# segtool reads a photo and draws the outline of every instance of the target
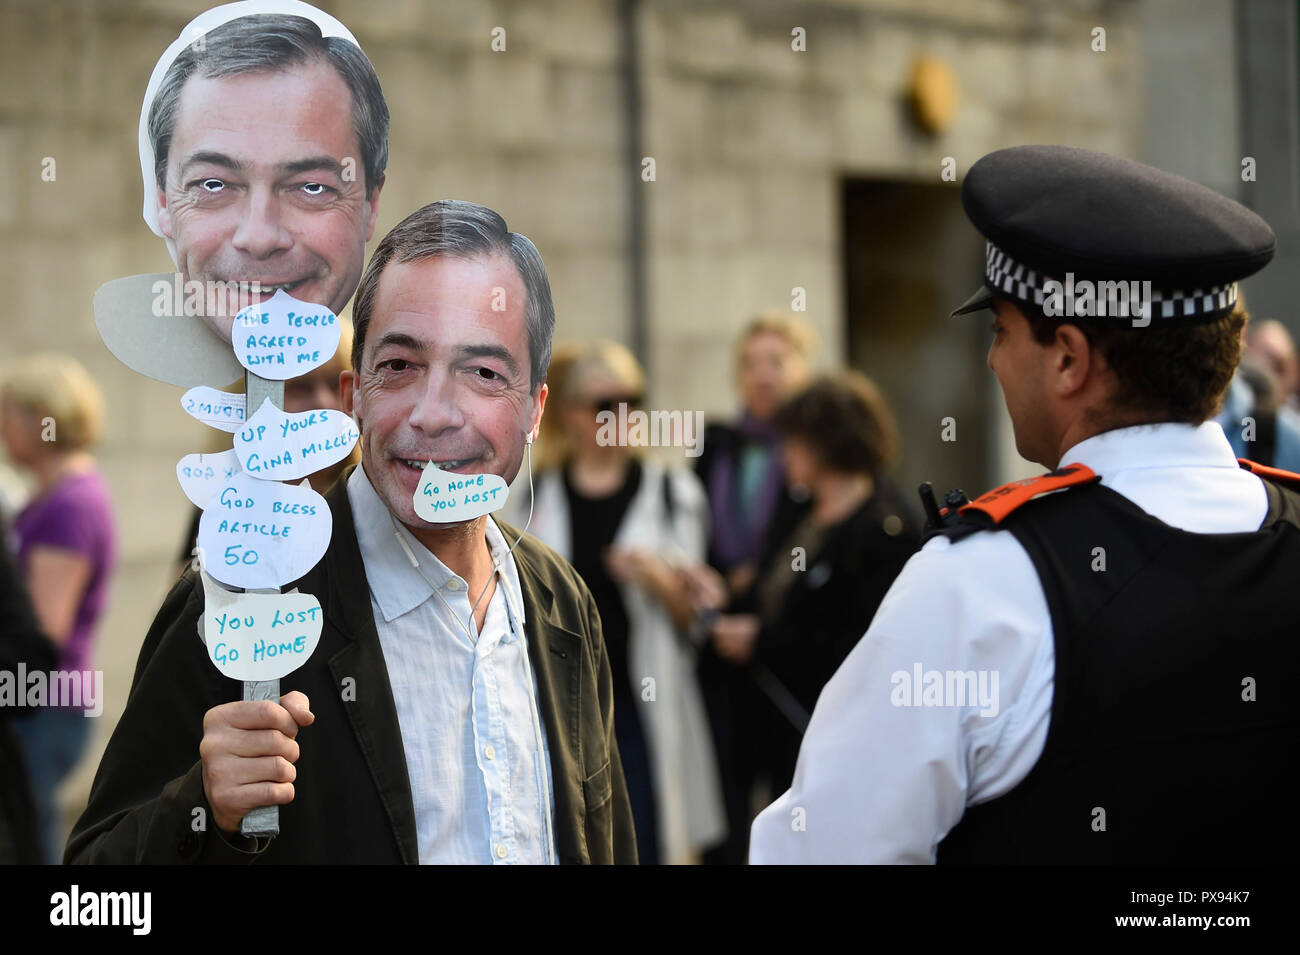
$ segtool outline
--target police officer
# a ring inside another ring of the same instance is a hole
[[[751,862],[1247,862],[1286,857],[1298,844],[1288,782],[1300,717],[1300,640],[1300,476],[1239,464],[1214,416],[1240,357],[1241,313],[1233,314],[1238,281],[1262,268],[1274,254],[1273,231],[1254,213],[1202,186],[1140,164],[1078,149],[1033,145],[994,152],[973,165],[962,187],[964,210],[988,242],[984,287],[954,314],[993,310],[989,363],[1003,390],[1019,454],[1051,470],[1043,477],[1006,485],[950,512],[895,582],[866,634],[822,693],[803,742],[792,787],[758,817],[752,828]]]

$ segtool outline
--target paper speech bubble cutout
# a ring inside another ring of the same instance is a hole
[[[243,427],[236,431],[234,449],[244,470],[262,480],[295,480],[325,468],[345,458],[359,438],[359,432],[352,418],[340,411],[323,409],[298,413],[285,413],[267,398]]]
[[[245,394],[227,392],[206,386],[197,386],[186,391],[181,398],[182,408],[195,419],[214,428],[228,432],[235,432],[243,425],[246,415],[246,398]]]
[[[236,317],[232,331],[234,353],[240,364],[247,370],[267,379],[284,380],[302,375],[332,359],[339,345],[341,328],[338,318],[328,307],[299,301],[280,288],[271,298],[241,310]]]
[[[250,589],[277,588],[306,574],[325,554],[332,529],[332,515],[323,497],[308,487],[258,480],[242,470],[218,487],[200,518],[198,543],[204,556],[204,566],[214,578],[229,586]]]
[[[323,611],[315,595],[299,593],[273,594],[235,593],[222,588],[207,572],[202,572],[205,599],[203,633],[210,660],[223,675],[239,681],[260,681],[281,679],[305,663],[318,644],[323,625]]]
[[[234,450],[230,449],[219,453],[191,453],[179,460],[176,467],[177,479],[189,500],[201,509],[205,508],[214,495],[242,469]]]
[[[230,344],[220,339],[196,316],[176,309],[173,291],[176,276],[164,273],[127,276],[104,284],[94,293],[93,304],[95,325],[105,346],[125,365],[138,373],[165,383],[187,388],[202,385],[221,387],[243,378],[244,370],[232,352]]]
[[[438,468],[433,462],[429,462],[425,467],[413,498],[414,508],[419,517],[430,523],[450,523],[470,520],[496,510],[505,504],[509,491],[507,484],[501,476],[492,473],[462,474]]]

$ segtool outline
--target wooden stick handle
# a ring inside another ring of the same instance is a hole
[[[254,414],[268,396],[276,407],[283,409],[284,382],[266,379],[247,371],[246,378],[246,420]],[[241,833],[246,836],[274,836],[279,834],[279,805],[255,808],[245,815],[241,824]],[[278,703],[280,696],[280,683],[277,679],[268,681],[247,681],[243,683],[243,697],[244,701],[269,699]],[[274,588],[263,592],[279,593],[279,588]]]

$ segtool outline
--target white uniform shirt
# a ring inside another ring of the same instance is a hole
[[[536,683],[528,659],[523,605],[516,563],[501,532],[490,516],[485,525],[489,551],[501,564],[480,634],[472,616],[466,582],[443,564],[391,515],[360,467],[355,468],[347,487],[371,596],[371,604],[397,710],[414,806],[421,864],[554,863],[553,789],[545,730],[538,711]],[[399,531],[420,563],[424,576],[413,566],[395,536]],[[446,604],[435,595],[430,582],[438,586]],[[451,617],[448,603],[461,622]]]
[[[751,831],[751,863],[933,863],[937,845],[960,820],[966,808],[1006,794],[1027,776],[1045,748],[1053,696],[1054,644],[1050,614],[1036,570],[1022,546],[1009,532],[980,532],[957,542],[934,537],[910,560],[885,597],[867,632],[822,692],[803,741],[792,786],[756,818]],[[1118,429],[1084,440],[1065,453],[1059,465],[1081,463],[1091,468],[1106,485],[1164,523],[1199,534],[1258,530],[1268,510],[1264,483],[1238,465],[1221,427],[1213,421],[1201,425],[1159,424]],[[920,671],[984,671],[990,689],[996,675],[996,705],[919,705],[898,673],[914,674]]]

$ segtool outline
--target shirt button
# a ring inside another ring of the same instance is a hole
[[[490,743],[484,747],[484,755],[489,760],[493,760],[495,757],[495,748]]]
[[[454,579],[449,580],[446,586],[448,590],[453,591],[458,591],[460,588],[460,583],[458,579],[452,578]]]
[[[503,845],[498,845],[496,849],[496,854],[498,858],[502,859],[506,858],[507,854],[507,848]]]

